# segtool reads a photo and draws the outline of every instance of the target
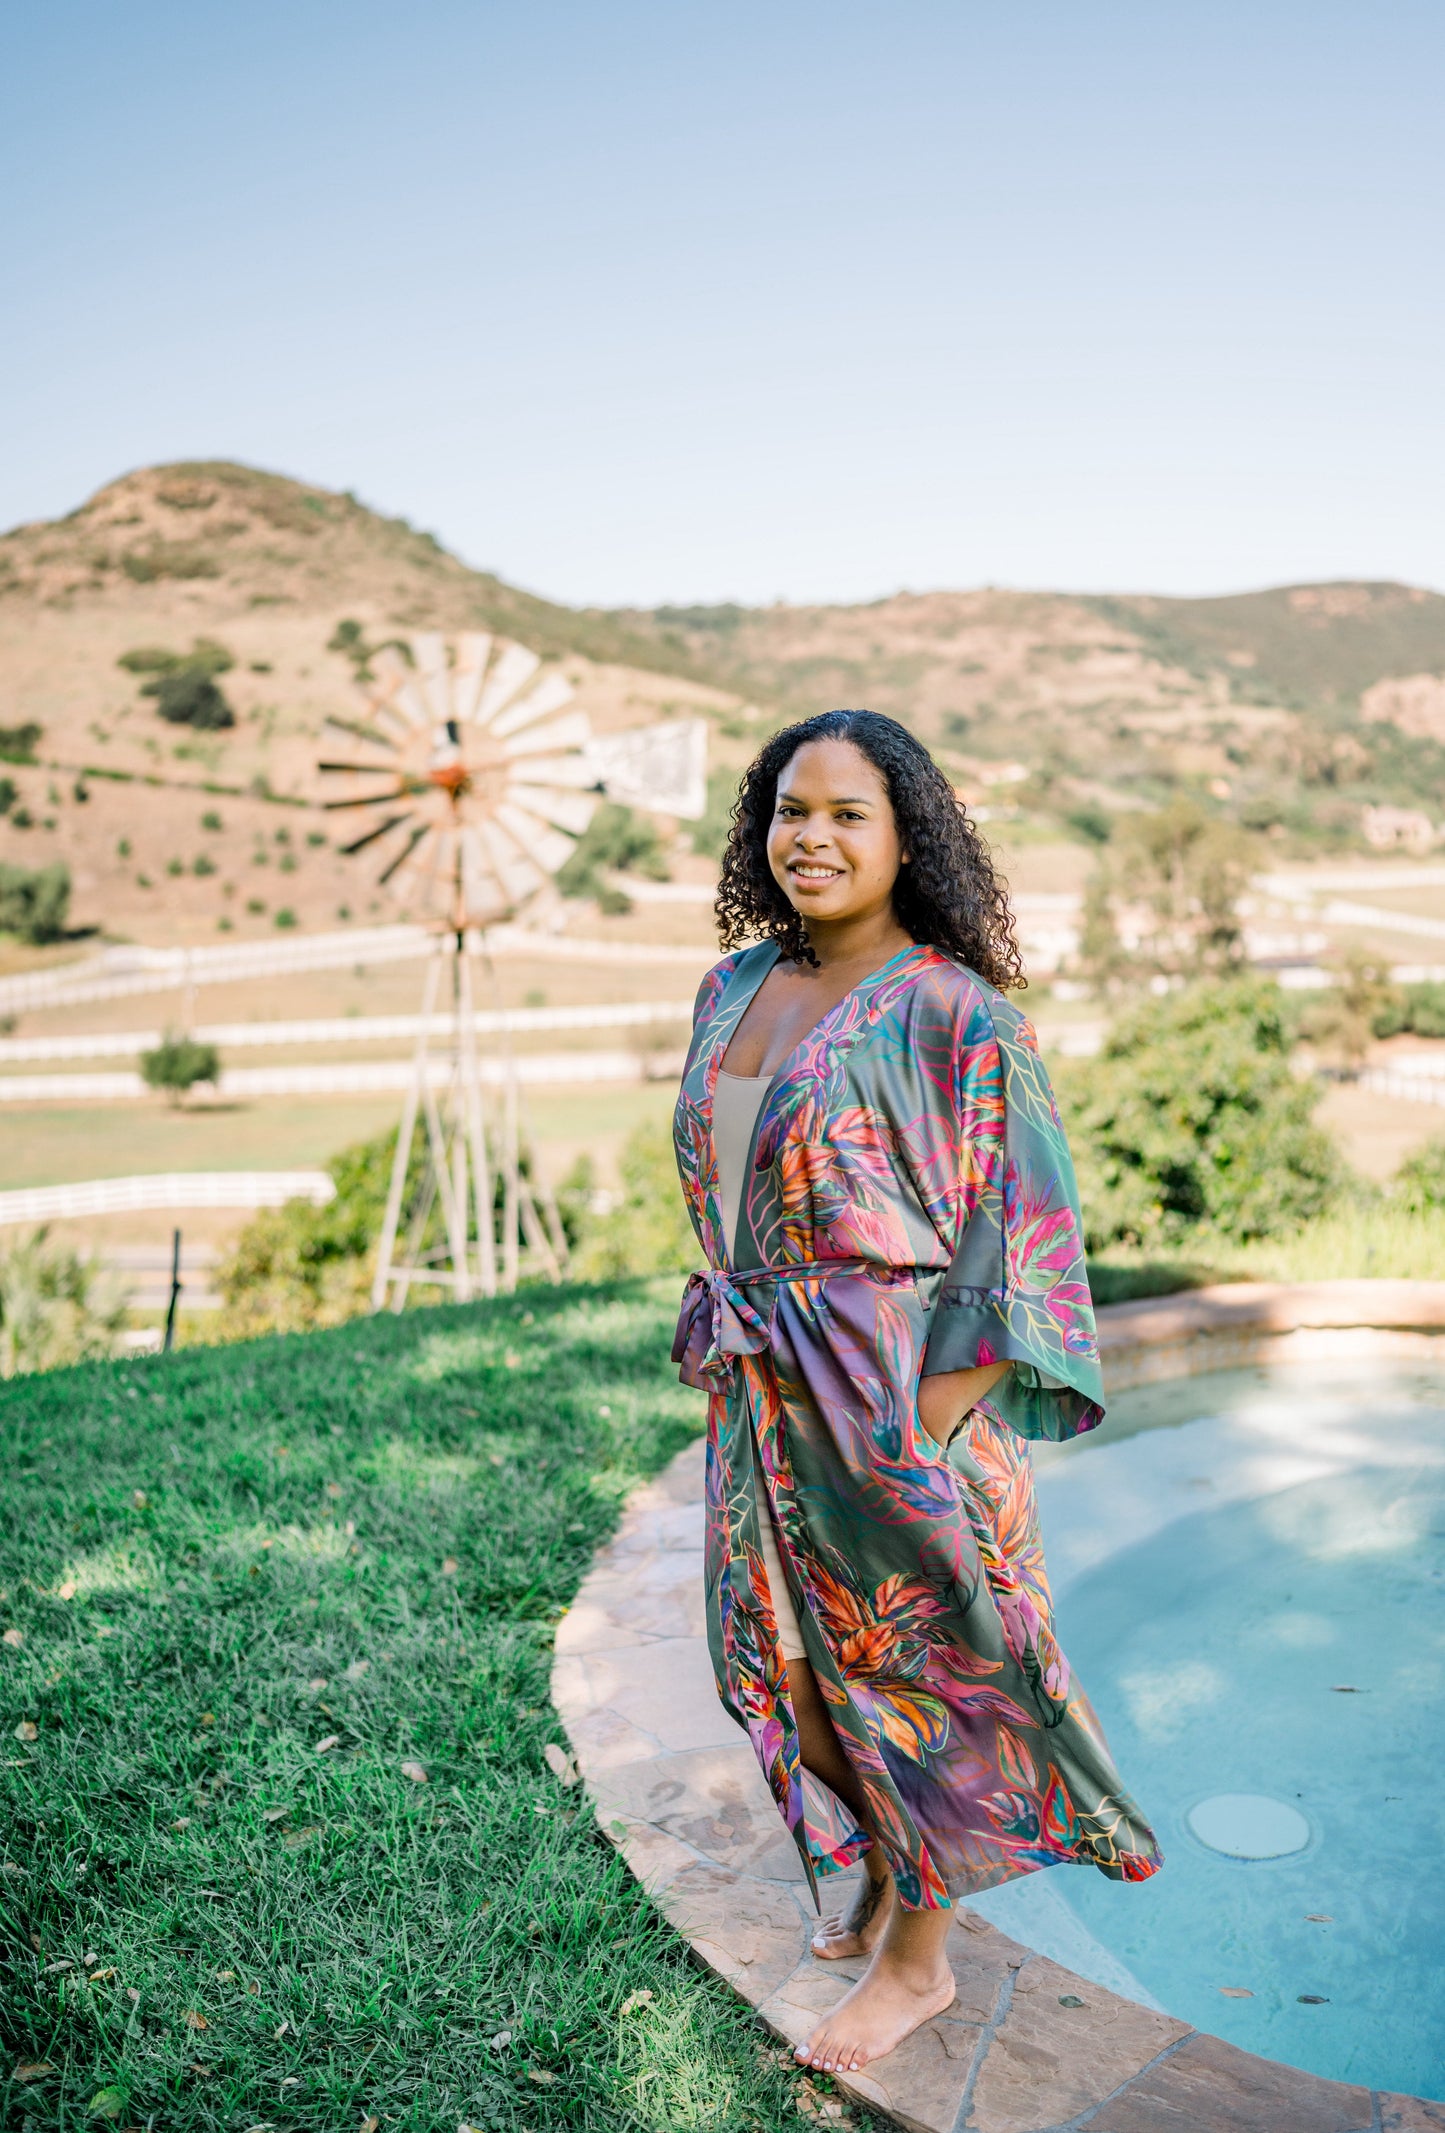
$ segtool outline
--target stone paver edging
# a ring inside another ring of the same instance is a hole
[[[600,1554],[558,1630],[551,1690],[601,1824],[669,1920],[784,2040],[797,2042],[858,1975],[858,1964],[817,1962],[807,1950],[815,1915],[798,1860],[745,1738],[720,1707],[707,1654],[702,1605],[703,1446],[694,1442],[628,1503],[617,1535]],[[1319,2078],[1250,2054],[1074,1975],[962,1908],[949,1952],[959,1991],[954,2005],[887,2059],[839,2082],[843,2090],[918,2133],[1445,2133],[1445,2106]],[[1099,1314],[1107,1377],[1114,1386],[1254,1360],[1277,1342],[1373,1327],[1431,1345],[1445,1330],[1445,1284],[1355,1283],[1240,1285],[1114,1308]]]

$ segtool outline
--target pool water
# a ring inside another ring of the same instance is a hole
[[[1087,1869],[1050,1869],[976,1901],[999,1925],[1085,1974],[1250,2050],[1338,2080],[1445,2100],[1445,1387],[1426,1370],[1359,1363],[1232,1373],[1129,1394],[1094,1439],[1038,1454],[1040,1507],[1063,1644],[1102,1721],[1121,1772],[1161,1837],[1166,1866],[1147,1883],[1120,1886]]]

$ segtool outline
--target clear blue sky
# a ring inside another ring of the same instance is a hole
[[[1436,1],[1156,0],[1150,5],[1068,0],[585,0],[243,0],[12,0],[0,24],[1,523],[64,512],[125,467],[166,458],[232,456],[357,493],[428,528],[474,563],[570,602],[869,598],[898,588],[982,584],[1209,592],[1318,576],[1395,576],[1445,586],[1445,12]]]

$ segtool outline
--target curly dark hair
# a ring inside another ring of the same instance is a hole
[[[954,956],[997,989],[1025,984],[1007,893],[986,847],[942,771],[919,741],[894,719],[863,709],[839,709],[818,714],[783,729],[769,739],[744,776],[734,808],[715,907],[722,946],[729,949],[757,936],[773,939],[794,962],[817,963],[804,922],[772,875],[766,851],[779,776],[800,748],[810,742],[833,739],[851,741],[882,775],[908,859],[898,875],[893,898],[897,920],[915,938]]]

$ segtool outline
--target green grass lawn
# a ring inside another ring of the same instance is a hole
[[[0,1600],[4,1818],[0,1905],[8,1982],[0,2009],[0,2121],[6,2128],[300,2129],[673,2129],[795,2127],[810,2098],[729,1992],[701,1969],[631,1881],[578,1794],[553,1776],[542,1751],[563,1737],[546,1695],[553,1628],[628,1490],[699,1430],[703,1415],[666,1360],[676,1280],[367,1319],[336,1331],[15,1380],[0,1389]]]

